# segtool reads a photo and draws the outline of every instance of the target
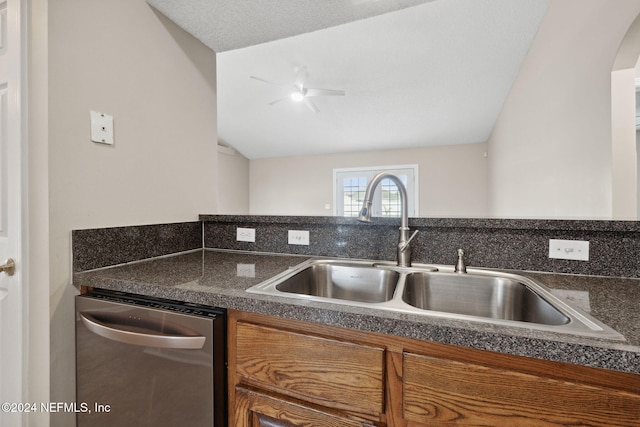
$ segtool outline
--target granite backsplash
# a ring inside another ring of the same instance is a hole
[[[413,261],[422,263],[451,264],[456,263],[458,247],[464,249],[466,265],[484,267],[588,275],[640,278],[640,223],[632,221],[474,219],[410,218],[410,229],[419,231],[411,244]],[[204,226],[204,248],[213,248],[385,260],[396,260],[399,219],[375,218],[368,224],[359,223],[355,218],[321,217],[201,215]],[[549,259],[549,239],[586,240],[590,243],[590,261]],[[288,230],[308,230],[310,234],[310,246],[292,245],[287,244]],[[236,242],[236,230],[238,226],[256,229],[256,243]]]
[[[108,266],[120,264],[197,249],[202,249],[202,223],[198,221],[191,222],[132,226],[77,230],[72,230],[72,254],[73,272],[85,271]]]
[[[206,248],[386,260],[396,260],[395,248],[398,237],[399,219],[375,218],[371,224],[360,223],[354,218],[291,216],[200,215],[200,221],[181,223],[107,228],[73,231],[73,271],[78,272],[197,249]],[[458,248],[464,249],[467,265],[494,268],[588,275],[640,278],[640,223],[635,221],[537,220],[516,219],[473,219],[411,218],[409,227],[420,231],[411,243],[414,263],[455,264]],[[586,240],[590,243],[590,261],[549,259],[549,239]],[[287,243],[288,230],[309,230],[310,245],[291,245]],[[236,227],[256,228],[256,239],[254,243],[236,241]]]

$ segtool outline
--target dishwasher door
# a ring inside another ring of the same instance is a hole
[[[76,296],[76,368],[78,427],[119,426],[193,426],[221,427],[226,425],[225,335],[224,312],[192,305],[182,305],[125,294],[114,295],[89,295]]]

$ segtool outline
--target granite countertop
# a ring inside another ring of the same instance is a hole
[[[555,292],[566,290],[579,291],[588,297],[588,308],[591,315],[623,335],[626,341],[619,341],[470,321],[437,317],[398,313],[373,309],[321,302],[303,301],[290,298],[247,293],[247,289],[311,258],[307,256],[205,249],[73,274],[74,286],[87,286],[263,314],[361,330],[388,334],[485,350],[640,374],[640,280],[594,276],[565,275],[534,272],[517,272],[537,280]]]

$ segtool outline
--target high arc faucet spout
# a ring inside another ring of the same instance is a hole
[[[393,174],[387,172],[383,172],[378,174],[371,180],[366,189],[362,207],[358,216],[358,220],[364,222],[371,222],[371,209],[373,197],[376,188],[383,179],[388,179],[395,183],[400,195],[401,207],[401,224],[399,230],[399,239],[397,247],[397,262],[400,267],[411,267],[411,249],[409,244],[417,232],[417,229],[413,235],[409,236],[408,216],[408,200],[406,188],[400,178]]]

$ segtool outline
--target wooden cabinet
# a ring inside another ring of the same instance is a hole
[[[429,425],[447,426],[452,425],[479,426],[562,426],[566,425],[595,426],[627,426],[640,425],[640,395],[611,388],[529,374],[517,371],[406,353],[404,357],[403,400],[403,413],[406,420]]]
[[[240,427],[295,427],[299,426],[312,427],[361,427],[365,425],[374,425],[363,421],[351,420],[327,409],[322,410],[311,406],[295,403],[278,397],[274,397],[264,393],[238,387],[235,396],[235,409],[236,417],[234,425]]]
[[[257,427],[332,426],[341,427],[381,425],[380,421],[385,409],[385,349],[375,344],[369,344],[355,340],[348,340],[318,332],[311,324],[301,323],[291,327],[285,323],[267,317],[235,312],[229,312],[229,374],[230,426]]]
[[[229,311],[229,425],[236,427],[346,427],[377,426],[404,427],[435,426],[636,426],[640,425],[640,375],[630,374],[476,350],[259,315]]]
[[[310,402],[357,412],[379,414],[384,411],[384,398],[383,394],[384,380],[384,349],[331,339],[326,337],[314,336],[247,323],[239,322],[236,328],[236,376],[244,383]]]

